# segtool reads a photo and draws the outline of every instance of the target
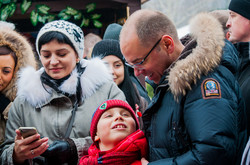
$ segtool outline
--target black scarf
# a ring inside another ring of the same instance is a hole
[[[81,67],[80,63],[77,63],[76,68],[77,66],[77,70],[79,77],[78,75],[78,80],[76,94],[72,95],[69,95],[69,94],[59,90],[60,85],[71,76],[69,75],[68,75],[61,79],[54,79],[49,76],[45,71],[43,72],[40,79],[41,79],[42,83],[47,85],[54,89],[56,92],[61,93],[71,98],[72,101],[74,98],[74,103],[72,112],[72,116],[66,132],[64,138],[68,138],[72,129],[72,125],[73,125],[77,109],[78,109],[78,105],[80,104],[82,100],[81,99],[82,91],[80,81],[80,74],[81,76],[85,69],[86,68],[81,68]]]
[[[60,79],[54,79],[51,77],[44,71],[41,75],[40,79],[41,79],[42,84],[45,84],[49,86],[54,89],[57,93],[61,93],[65,95],[66,96],[72,97],[73,96],[60,90],[59,89],[59,88],[62,84],[66,80],[71,76],[69,75],[68,75]],[[78,103],[79,104],[81,100],[82,91],[81,88],[80,79],[80,75],[84,72],[85,68],[81,68],[81,67],[80,63],[77,63],[76,68],[77,68],[77,72],[79,73],[78,79],[77,88],[75,96],[77,98],[75,98]]]

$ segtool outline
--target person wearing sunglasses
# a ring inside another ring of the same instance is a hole
[[[190,34],[181,41],[178,37],[176,28],[171,20],[161,12],[143,9],[135,12],[127,19],[120,33],[120,43],[121,51],[126,60],[126,64],[134,68],[134,72],[136,76],[142,75],[146,76],[157,85],[154,91],[154,95],[151,102],[145,111],[142,116],[145,135],[149,144],[149,158],[141,160],[142,165],[169,164],[206,164],[210,165],[233,164],[239,164],[243,150],[247,140],[246,135],[246,122],[244,104],[237,81],[234,74],[237,72],[238,60],[235,52],[229,50],[229,43],[225,44],[225,36],[221,25],[218,20],[208,13],[200,13],[191,20],[190,25]]]

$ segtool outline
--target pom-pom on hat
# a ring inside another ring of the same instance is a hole
[[[108,26],[105,31],[104,34],[103,39],[111,39],[118,40],[119,42],[119,38],[120,32],[122,28],[122,27],[121,25],[116,23],[113,23],[109,25]]]
[[[130,105],[126,102],[121,100],[113,99],[112,100],[108,100],[104,102],[98,107],[93,115],[90,130],[90,134],[93,141],[94,142],[95,137],[97,130],[97,125],[99,120],[101,116],[105,111],[110,109],[111,108],[116,107],[120,107],[125,109],[129,111],[134,119],[136,124],[136,129],[139,129],[139,122],[134,111]]]
[[[38,42],[41,36],[47,32],[54,31],[60,32],[68,37],[69,39],[72,43],[77,53],[79,58],[81,59],[83,58],[84,50],[84,36],[83,32],[80,27],[70,22],[63,20],[55,20],[57,21],[53,21],[46,24],[41,28],[37,36],[36,41],[36,50],[40,57],[40,53],[38,47]]]
[[[229,5],[229,10],[231,10],[250,20],[250,1],[248,0],[231,0],[230,4]]]
[[[125,62],[124,58],[121,52],[120,47],[119,41],[112,39],[107,39],[105,40],[99,41],[94,47],[92,51],[92,57],[100,57],[102,59],[107,56],[111,55],[115,55],[117,57],[122,60],[123,64]]]

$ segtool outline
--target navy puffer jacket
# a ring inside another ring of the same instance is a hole
[[[191,23],[190,27],[199,27],[192,31],[193,40],[189,40],[179,59],[166,70],[161,82],[155,90],[155,94],[148,108],[143,115],[144,129],[149,145],[150,154],[149,155],[149,165],[160,164],[168,165],[169,164],[179,164],[188,165],[201,164],[220,165],[239,164],[243,150],[247,140],[246,133],[246,120],[245,116],[244,103],[241,97],[239,86],[234,74],[237,72],[239,65],[237,55],[233,45],[223,39],[223,32],[219,36],[215,26],[213,31],[206,30],[206,26],[211,25],[209,22],[211,18],[205,14],[199,16]]]

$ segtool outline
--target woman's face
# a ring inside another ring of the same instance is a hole
[[[117,57],[113,55],[108,55],[103,58],[104,61],[107,62],[111,70],[113,77],[114,82],[118,85],[120,85],[124,80],[124,65],[122,61]]]
[[[47,74],[54,79],[60,79],[65,77],[70,74],[75,67],[77,62],[78,62],[78,58],[77,54],[74,50],[70,45],[64,43],[60,43],[59,44],[57,40],[53,40],[41,46],[40,55],[41,53],[41,60],[42,64],[44,67]]]
[[[15,62],[12,56],[10,54],[8,55],[0,55],[0,92],[4,90],[10,82],[13,76],[15,67]]]

